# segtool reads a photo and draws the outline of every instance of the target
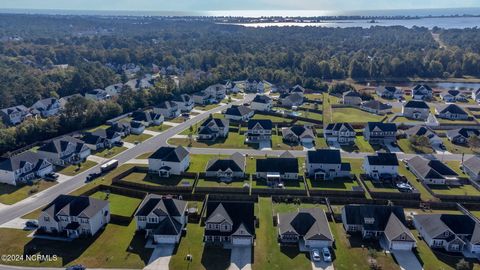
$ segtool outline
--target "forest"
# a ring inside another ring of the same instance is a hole
[[[83,100],[60,116],[52,119],[29,121],[17,127],[0,129],[0,153],[14,149],[35,141],[93,125],[110,117],[158,102],[176,93],[197,91],[210,84],[230,79],[261,78],[276,84],[289,85],[300,84],[309,89],[320,91],[325,88],[325,81],[350,78],[360,81],[385,81],[394,80],[476,77],[480,77],[479,29],[451,30],[433,29],[446,45],[442,47],[432,36],[431,30],[424,28],[387,27],[373,26],[369,29],[355,28],[288,27],[250,28],[239,26],[218,24],[199,18],[127,17],[84,16],[20,15],[1,14],[0,21],[0,108],[23,104],[30,107],[37,99],[53,96],[60,97],[77,93],[82,94],[94,88],[103,88],[113,83],[125,82],[124,76],[108,66],[134,63],[143,67],[143,72],[149,72],[153,64],[163,67],[174,66],[186,71],[195,70],[207,71],[212,75],[205,79],[182,78],[178,88],[166,79],[157,83],[151,91],[126,91],[122,98],[97,106]],[[58,68],[57,65],[68,65],[68,68]]]

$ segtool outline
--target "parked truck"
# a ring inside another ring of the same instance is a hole
[[[106,163],[102,165],[101,166],[100,168],[102,173],[105,173],[110,171],[118,167],[118,160],[111,160]]]

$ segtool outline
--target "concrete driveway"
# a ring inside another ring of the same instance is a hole
[[[0,225],[0,228],[20,229],[30,229],[32,230],[36,228],[28,228],[26,227],[26,223],[28,220],[29,219],[16,218]]]
[[[391,251],[399,265],[402,270],[422,270],[423,268],[422,266],[415,255],[412,251],[394,250]]]
[[[147,270],[157,270],[161,269],[164,270],[168,270],[169,268],[169,263],[175,247],[175,245],[170,245],[164,244],[166,245],[160,245],[155,248],[150,258],[148,265],[144,268],[142,269]]]
[[[270,150],[272,149],[271,142],[266,140],[264,141],[260,141],[258,144],[259,149],[262,150]]]
[[[311,261],[312,269],[315,270],[334,270],[334,267],[332,262],[327,262],[321,261],[317,262]]]
[[[388,149],[390,153],[403,153],[400,148],[393,146],[389,143],[385,144],[385,145]]]
[[[233,246],[231,250],[231,263],[228,269],[229,270],[250,270],[252,269],[251,264],[251,246]]]

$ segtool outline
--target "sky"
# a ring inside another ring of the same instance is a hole
[[[151,11],[197,11],[220,10],[331,10],[335,11],[344,10],[371,10],[394,9],[419,9],[480,7],[480,0],[395,0],[397,1],[389,0],[0,0],[0,8],[5,9],[60,9],[83,10],[128,10]]]

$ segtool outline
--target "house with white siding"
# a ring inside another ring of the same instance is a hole
[[[392,153],[378,153],[375,155],[368,155],[364,160],[363,165],[363,169],[366,174],[373,179],[378,180],[383,180],[387,179],[389,180],[398,176],[398,171],[399,163],[396,154]]]
[[[65,136],[60,138],[54,139],[37,149],[37,153],[41,156],[46,159],[51,163],[58,166],[67,166],[71,164],[77,164],[82,162],[86,160],[91,153],[91,149],[81,140],[70,136]]]
[[[31,151],[27,151],[10,157],[0,157],[0,183],[3,183],[16,186],[19,185],[29,183],[36,179],[41,178],[50,173],[53,172],[53,165],[47,159],[40,155]]]
[[[149,155],[148,162],[149,172],[157,174],[161,177],[165,177],[167,178],[173,175],[180,175],[187,170],[190,164],[190,154],[187,149],[181,146],[176,147],[161,147],[151,155]]]

